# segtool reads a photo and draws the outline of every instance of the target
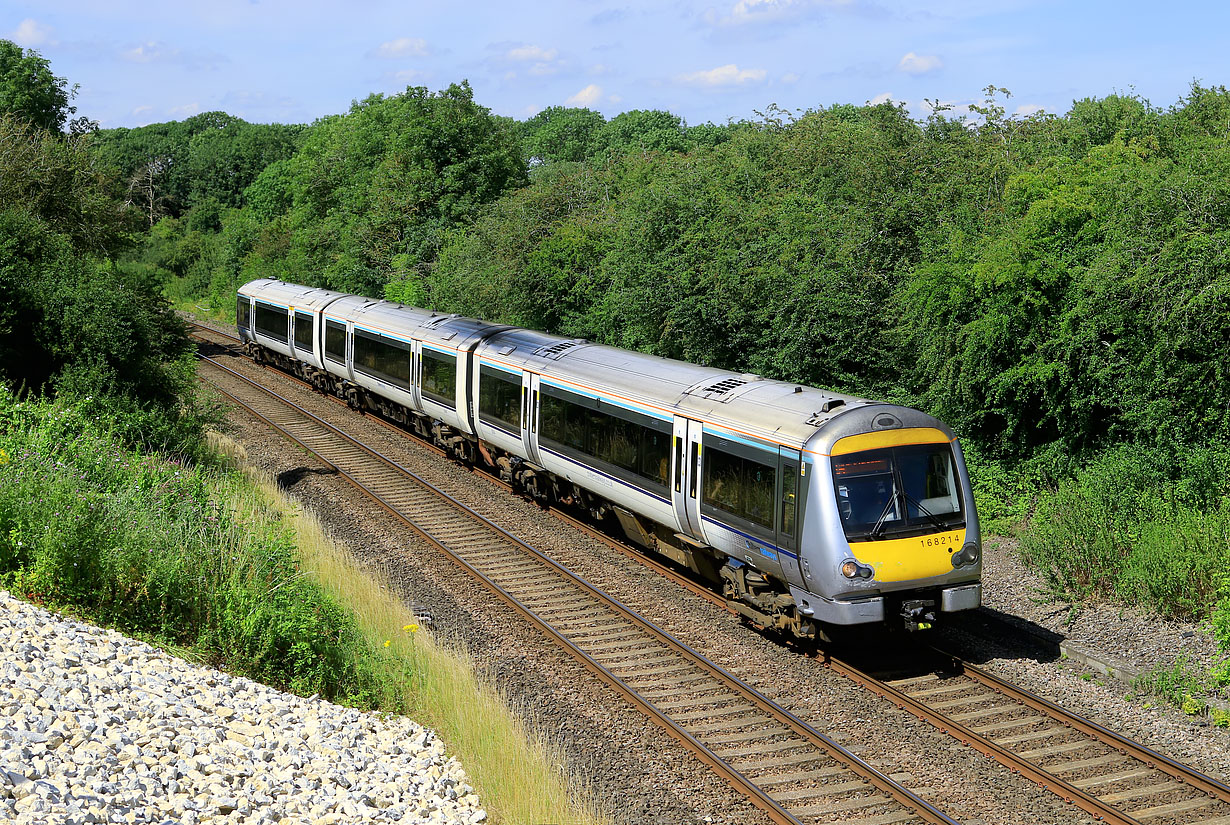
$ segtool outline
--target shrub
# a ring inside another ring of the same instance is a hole
[[[1186,467],[1206,465],[1221,460],[1225,449],[1212,447],[1175,456],[1124,446],[1104,452],[1040,497],[1037,512],[1021,544],[1025,556],[1048,580],[1055,589],[1076,600],[1093,596],[1147,606],[1166,616],[1195,620],[1227,615],[1221,606],[1230,586],[1230,496],[1217,497],[1220,483],[1187,471]],[[1223,646],[1230,647],[1230,632],[1222,633]]]
[[[0,568],[0,584],[33,601],[73,610],[127,633],[190,649],[197,658],[281,688],[372,707],[378,694],[376,670],[362,665],[372,656],[350,616],[302,572],[284,524],[265,511],[259,497],[239,474],[217,466],[143,454],[127,446],[93,403],[20,402],[0,384]]]

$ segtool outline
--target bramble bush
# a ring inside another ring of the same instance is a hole
[[[283,689],[369,707],[376,704],[380,691],[378,669],[368,666],[373,656],[349,615],[300,570],[288,529],[269,513],[242,476],[219,465],[193,464],[129,449],[117,436],[109,419],[89,403],[21,401],[0,384],[0,585],[32,601],[73,611],[127,633],[189,650],[195,658]]]

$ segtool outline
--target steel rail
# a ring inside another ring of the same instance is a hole
[[[1010,697],[1107,745],[1206,794],[1210,797],[1230,803],[1230,786],[1141,744],[1133,741],[1087,718],[1061,707],[1038,695],[1018,687],[953,655],[937,649],[937,653],[949,659],[963,674],[988,687]]]
[[[927,822],[943,825],[956,825],[952,819],[731,674],[611,596],[431,484],[412,471],[377,452],[284,397],[206,356],[200,356],[204,361],[268,395],[431,492],[509,542],[645,632],[662,641],[683,658],[719,680],[728,690],[758,706],[832,759],[858,775]],[[420,535],[542,631],[549,638],[646,714],[780,825],[801,825],[800,821],[762,789],[625,682],[517,598],[353,474],[339,466],[284,427],[212,381],[216,389],[329,466],[387,511]]]
[[[1119,811],[1045,771],[1040,767],[975,732],[968,727],[907,694],[828,654],[824,654],[823,661],[830,668],[937,728],[943,733],[953,736],[966,745],[1010,768],[1069,802],[1107,822],[1119,825],[1139,825],[1137,820],[1127,817]]]

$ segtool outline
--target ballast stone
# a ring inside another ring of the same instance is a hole
[[[238,823],[399,822],[415,825],[474,825],[487,819],[459,763],[447,756],[435,733],[406,718],[362,712],[281,693],[252,681],[193,666],[120,634],[54,615],[0,591],[0,647],[12,652],[0,663],[0,822],[81,825],[85,823]]]

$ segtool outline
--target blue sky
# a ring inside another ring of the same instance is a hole
[[[550,105],[586,106],[611,117],[625,110],[667,108],[691,124],[752,118],[772,103],[790,110],[891,98],[923,117],[927,99],[942,101],[961,113],[989,83],[1011,90],[1008,112],[1066,112],[1074,99],[1134,92],[1164,107],[1179,101],[1194,79],[1209,85],[1230,84],[1230,3],[1044,2],[1037,0],[929,0],[670,0],[622,3],[603,0],[544,0],[535,3],[362,0],[163,0],[2,0],[0,34],[50,59],[54,73],[80,85],[77,111],[106,127],[137,126],[219,109],[255,122],[307,122],[342,111],[373,92],[393,94],[412,84],[437,89],[468,78],[478,102],[501,114],[523,119]]]

